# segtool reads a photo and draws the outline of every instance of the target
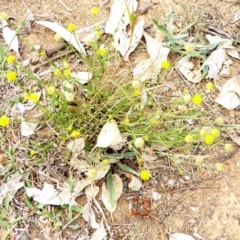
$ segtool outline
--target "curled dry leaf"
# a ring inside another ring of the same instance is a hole
[[[82,216],[86,221],[90,224],[91,228],[95,229],[99,228],[99,223],[96,222],[96,217],[92,207],[92,202],[90,201],[88,201],[86,205],[83,207]]]
[[[214,51],[213,51],[207,59],[203,64],[201,68],[200,67],[200,71],[201,69],[202,71],[205,66],[208,66],[208,73],[206,77],[207,78],[213,79],[215,80],[223,64],[225,57],[225,49],[218,49]]]
[[[67,149],[71,151],[73,153],[79,153],[84,149],[85,145],[85,139],[83,138],[77,138],[79,139],[75,139],[72,141],[67,145]]]
[[[117,124],[116,121],[112,120],[111,120],[104,125],[98,137],[96,146],[94,147],[99,147],[106,148],[110,146],[113,146],[123,142],[123,139],[121,135]]]
[[[95,177],[94,176],[94,180],[99,180],[105,177],[107,173],[110,168],[110,164],[106,165],[104,165],[100,163],[96,165],[95,164],[95,168],[97,173]]]
[[[81,84],[85,84],[89,82],[88,81],[92,79],[92,73],[88,72],[72,72],[71,74],[71,78],[72,77],[78,80]]]
[[[113,180],[113,184],[115,192],[114,196],[115,200],[113,204],[111,204],[108,191],[105,183],[103,183],[102,188],[102,201],[104,205],[110,213],[112,213],[116,210],[117,206],[117,201],[120,197],[122,195],[123,189],[123,184],[121,179],[117,174],[113,174],[112,176]]]
[[[170,234],[169,239],[170,240],[193,240],[195,239],[191,236],[183,233],[177,233],[173,234]]]
[[[4,39],[8,46],[10,50],[12,50],[16,52],[18,57],[20,57],[19,50],[19,44],[17,36],[17,32],[9,28],[8,25],[7,21],[3,20],[2,21],[2,34]]]
[[[236,76],[236,77],[229,79],[223,86],[218,96],[216,97],[215,102],[223,106],[224,107],[229,110],[232,110],[240,106],[240,76]]]
[[[79,40],[77,38],[74,33],[69,32],[68,30],[61,26],[57,23],[45,21],[38,21],[34,23],[36,23],[41,25],[50,29],[61,36],[61,37],[75,48],[79,53],[84,55],[85,57],[86,53],[85,50],[83,46]]]
[[[125,173],[125,176],[129,179],[131,179],[130,183],[128,184],[128,188],[133,191],[139,191],[141,189],[142,185],[141,181],[137,178],[131,174],[129,173]]]

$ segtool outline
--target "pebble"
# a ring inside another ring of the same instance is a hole
[[[34,65],[35,64],[39,62],[39,54],[36,52],[31,52],[30,57],[30,63]]]

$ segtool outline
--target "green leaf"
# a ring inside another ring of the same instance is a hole
[[[172,34],[173,20],[173,14],[174,13],[170,12],[167,19],[167,29],[172,36],[174,34]]]
[[[105,158],[111,158],[122,159],[126,157],[132,157],[136,156],[136,153],[134,152],[125,152],[123,153],[117,153],[105,155],[103,155],[107,157]]]
[[[189,22],[186,26],[182,28],[178,34],[181,34],[188,30],[190,28],[197,23],[197,20],[192,20],[194,21]]]
[[[107,177],[107,189],[109,197],[110,202],[112,206],[113,206],[113,205],[115,201],[115,190],[114,188],[112,175],[111,171],[110,171]]]
[[[126,172],[133,174],[137,176],[139,176],[139,174],[134,170],[126,165],[123,164],[119,162],[115,163],[119,166],[119,168]]]
[[[68,226],[69,228],[73,230],[77,230],[77,229],[81,228],[81,225],[77,224],[76,225],[72,225]]]
[[[152,19],[153,22],[157,28],[159,30],[164,33],[172,44],[174,44],[174,39],[172,35],[164,26],[159,24],[157,21],[158,20]]]

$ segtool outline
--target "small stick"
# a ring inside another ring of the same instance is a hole
[[[66,43],[65,45],[64,43],[56,47],[46,50],[45,53],[48,58],[55,54],[56,53],[66,48]]]
[[[212,186],[191,186],[193,187],[186,188],[182,188],[171,191],[169,192],[172,193],[176,193],[177,192],[190,190],[197,189],[212,188],[218,188],[220,187]]]
[[[72,12],[72,10],[66,6],[66,4],[61,0],[59,0],[60,4],[62,4],[62,5],[67,11]]]

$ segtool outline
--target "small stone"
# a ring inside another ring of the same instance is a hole
[[[36,52],[32,52],[30,55],[30,63],[34,65],[35,64],[39,62],[39,54]]]

